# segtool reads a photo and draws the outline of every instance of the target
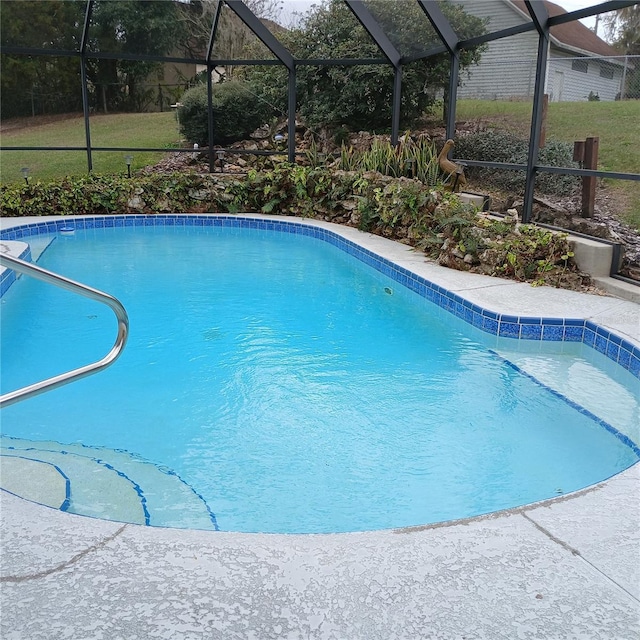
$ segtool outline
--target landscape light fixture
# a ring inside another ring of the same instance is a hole
[[[28,179],[30,168],[28,167],[22,167],[21,170],[22,177],[23,177],[27,185],[29,184]]]
[[[224,172],[224,165],[225,151],[223,150],[219,150],[215,152],[218,160],[219,160],[221,173],[222,172]]]
[[[127,174],[128,178],[131,178],[131,166],[133,158],[133,156],[131,155],[127,155],[123,157],[127,166]]]
[[[274,136],[274,140],[276,143],[280,143],[284,141],[285,137],[281,134],[279,133]]]

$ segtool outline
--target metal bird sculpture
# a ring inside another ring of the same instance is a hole
[[[452,139],[448,139],[445,143],[438,157],[439,166],[443,173],[447,176],[446,181],[447,186],[454,192],[458,190],[467,183],[464,174],[463,166],[453,162],[447,158],[449,151],[453,148],[455,143]]]

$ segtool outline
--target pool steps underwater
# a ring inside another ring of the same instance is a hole
[[[40,502],[35,496],[52,495],[51,499],[42,503],[74,513],[103,519],[164,527],[181,527],[185,521],[194,522],[189,528],[217,530],[215,516],[200,495],[171,470],[152,464],[125,451],[79,444],[62,444],[50,441],[34,441],[4,436],[0,438],[3,472],[0,482],[2,488],[21,497]],[[60,507],[59,491],[48,491],[44,485],[51,480],[52,468],[68,480],[68,501]],[[22,460],[23,472],[28,470],[31,484],[37,486],[22,488],[11,481],[11,466],[16,470]],[[4,466],[7,460],[10,464],[5,479]]]
[[[1,468],[1,485],[4,490],[14,495],[19,495],[34,502],[63,511],[68,510],[70,495],[70,483],[68,478],[61,469],[54,464],[37,459],[26,458],[16,453],[9,453],[0,456]]]

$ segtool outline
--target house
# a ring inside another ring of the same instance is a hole
[[[618,99],[626,70],[624,56],[620,56],[612,47],[579,21],[573,21],[564,24],[553,26],[550,31],[550,46],[545,89],[551,101],[582,101],[590,99],[613,100]],[[471,67],[461,75],[461,86],[458,91],[458,97],[463,98],[527,100],[533,96],[536,74],[536,64],[538,41],[538,32],[534,30],[489,42],[479,65]],[[469,13],[488,20],[487,29],[492,32],[530,22],[531,18],[523,0],[456,0]],[[550,16],[566,13],[559,5],[543,0]]]

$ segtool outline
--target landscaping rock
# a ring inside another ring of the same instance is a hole
[[[270,137],[270,126],[265,124],[260,127],[250,134],[250,138],[257,140],[261,140]]]
[[[146,203],[139,195],[135,195],[127,201],[127,206],[129,210],[143,212],[146,207]]]

